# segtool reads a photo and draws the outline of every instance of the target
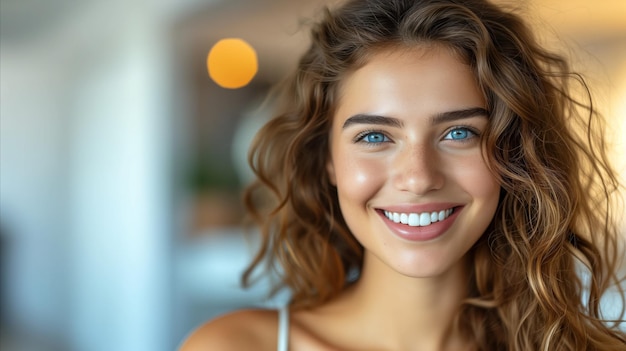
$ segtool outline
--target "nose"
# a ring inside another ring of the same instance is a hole
[[[440,189],[444,186],[445,178],[441,168],[442,165],[438,154],[434,147],[422,144],[408,146],[399,151],[395,159],[392,169],[392,180],[396,189],[403,191],[407,191],[417,195],[424,195],[431,191]]]

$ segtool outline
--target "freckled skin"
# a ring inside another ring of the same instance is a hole
[[[353,73],[343,82],[338,106],[333,121],[331,133],[331,159],[327,165],[330,179],[337,187],[341,210],[350,229],[365,249],[366,262],[384,265],[403,275],[415,277],[431,277],[444,274],[462,262],[463,257],[484,232],[494,215],[498,201],[500,186],[487,168],[482,155],[479,135],[487,128],[488,118],[482,115],[434,124],[431,119],[438,114],[469,108],[486,108],[486,103],[469,68],[446,48],[434,46],[402,50],[388,50],[377,54],[364,66]],[[463,206],[449,229],[435,239],[423,241],[407,241],[392,233],[377,210],[396,205],[429,204],[443,202],[459,203]],[[344,127],[345,120],[357,114],[370,114],[395,118],[401,122],[401,126],[355,123]],[[369,132],[379,133],[365,139],[357,137]],[[451,137],[451,130],[462,137],[458,140]],[[459,127],[470,128],[473,132],[465,133]],[[370,140],[379,141],[384,134],[385,142],[366,142]]]

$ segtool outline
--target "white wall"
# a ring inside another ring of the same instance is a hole
[[[112,1],[66,2],[58,19],[40,24],[34,15],[25,19],[34,21],[24,34],[3,35],[0,53],[1,73],[0,220],[7,237],[4,293],[7,319],[11,336],[25,335],[29,342],[15,341],[14,350],[172,350],[175,342],[168,333],[170,245],[172,239],[169,200],[170,190],[168,163],[170,157],[168,82],[167,18],[161,13],[165,6],[148,1]],[[2,5],[3,21],[13,15],[32,14],[15,2]]]
[[[66,321],[58,317],[67,313],[66,289],[69,278],[67,270],[68,239],[67,234],[69,160],[66,153],[68,132],[68,122],[65,109],[67,101],[67,87],[59,70],[52,69],[46,60],[51,56],[29,48],[13,49],[4,45],[0,50],[0,171],[0,218],[6,246],[3,251],[4,274],[7,281],[2,288],[6,303],[2,312],[14,323],[31,330],[55,334],[64,330]]]

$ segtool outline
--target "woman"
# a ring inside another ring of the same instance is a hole
[[[247,192],[247,207],[262,229],[264,243],[245,279],[249,280],[251,271],[265,260],[283,275],[282,284],[293,292],[289,307],[279,311],[246,309],[217,319],[197,329],[183,345],[182,350],[422,350],[626,350],[626,338],[615,322],[603,319],[599,300],[609,287],[618,287],[617,231],[610,213],[610,198],[618,184],[607,162],[597,126],[599,118],[590,104],[574,99],[568,86],[573,82],[586,87],[581,79],[570,71],[565,60],[539,46],[519,17],[483,0],[355,0],[331,11],[312,29],[312,43],[295,72],[280,90],[283,103],[278,115],[261,130],[252,146],[250,162],[259,179]]]

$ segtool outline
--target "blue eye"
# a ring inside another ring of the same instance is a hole
[[[387,142],[391,140],[381,132],[367,132],[359,137],[359,140],[368,143],[378,143]]]
[[[476,133],[475,133],[469,129],[464,127],[458,127],[460,128],[455,128],[449,131],[444,138],[446,140],[458,140],[463,141],[471,138],[476,136]]]

